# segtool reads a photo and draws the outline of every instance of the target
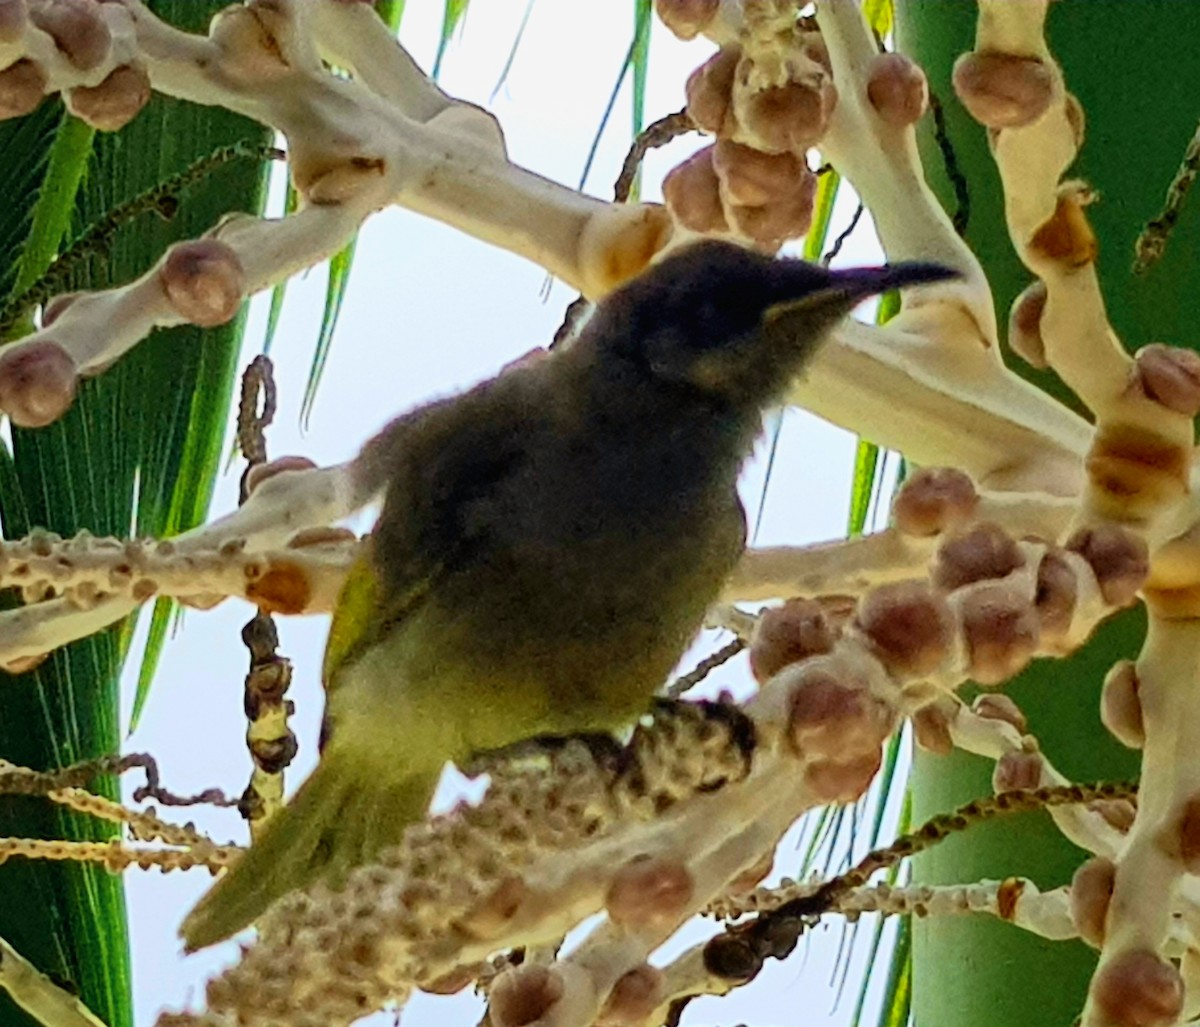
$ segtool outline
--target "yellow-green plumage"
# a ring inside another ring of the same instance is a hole
[[[736,493],[737,474],[758,432],[762,408],[777,398],[829,327],[861,297],[902,282],[945,277],[943,270],[915,265],[853,278],[796,261],[778,262],[726,244],[704,242],[662,263],[603,303],[575,345],[396,420],[365,448],[359,463],[387,484],[383,512],[338,604],[327,650],[325,742],[319,767],[244,858],[217,883],[185,920],[181,933],[192,950],[248,927],[277,897],[321,878],[336,884],[352,869],[399,842],[406,827],[423,816],[443,765],[538,736],[618,730],[638,717],[690,642],[744,545],[744,519]],[[791,313],[767,316],[777,305],[791,303]]]

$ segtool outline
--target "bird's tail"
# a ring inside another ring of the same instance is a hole
[[[189,952],[225,939],[251,925],[277,898],[323,879],[338,888],[352,868],[369,863],[382,850],[398,843],[407,827],[424,817],[441,770],[420,769],[398,779],[393,772],[383,773],[369,761],[355,760],[356,752],[331,746],[324,752],[318,766],[289,804],[277,813],[248,851],[216,882],[185,919],[179,931]]]

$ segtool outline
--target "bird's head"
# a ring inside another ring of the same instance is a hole
[[[775,259],[723,241],[702,241],[666,258],[604,300],[589,328],[622,356],[640,363],[657,380],[698,393],[718,403],[757,410],[777,400],[832,328],[862,300],[900,286],[953,278],[956,272],[937,264],[905,263],[876,268],[832,270],[797,259]]]

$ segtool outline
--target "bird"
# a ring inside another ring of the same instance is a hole
[[[612,733],[637,722],[692,641],[746,544],[746,520],[737,490],[739,473],[762,429],[763,414],[778,402],[833,328],[863,299],[897,287],[940,281],[955,273],[932,262],[838,270],[703,239],[666,256],[599,302],[575,340],[454,396],[436,400],[396,419],[365,445],[362,456],[386,482],[381,511],[336,604],[323,666],[326,700],[318,766],[242,857],[220,877],[183,921],[180,932],[189,952],[216,943],[250,926],[279,897],[322,880],[338,888],[350,871],[399,843],[407,826],[423,819],[443,768],[532,739]]]

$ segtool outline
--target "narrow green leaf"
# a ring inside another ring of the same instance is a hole
[[[888,978],[884,988],[884,1000],[877,1023],[879,1027],[907,1027],[910,1021],[912,998],[912,928],[911,917],[905,916],[900,919],[888,969]]]
[[[802,255],[805,260],[816,262],[821,258],[827,243],[834,205],[841,185],[841,176],[835,171],[831,169],[823,173],[818,180],[812,223],[803,243]]]
[[[315,403],[316,394],[328,359],[337,322],[349,282],[349,276],[357,241],[357,236],[330,260],[325,303],[319,334],[301,405],[301,422],[306,428]]]
[[[441,65],[451,37],[463,18],[469,5],[470,0],[445,0],[442,25],[435,59],[432,71],[432,78],[436,81],[440,74]]]
[[[634,38],[631,61],[633,85],[632,108],[632,134],[635,139],[643,130],[645,118],[645,94],[653,13],[652,0],[635,0],[635,15]],[[639,168],[630,191],[630,201],[637,201],[640,195],[641,169]]]
[[[376,0],[375,11],[389,28],[394,32],[398,30],[405,8],[405,0]]]
[[[583,189],[592,167],[601,140],[613,113],[620,90],[631,68],[635,52],[638,45],[636,32],[623,60],[617,77],[588,151],[578,185],[578,189]]]
[[[860,438],[857,443],[853,476],[848,527],[847,532],[851,537],[861,535],[866,524],[875,484],[879,455],[879,449],[877,445]]]
[[[535,0],[528,0],[520,23],[502,69],[495,85],[489,95],[489,104],[493,101],[507,80],[513,66],[517,52],[519,48],[528,24]]]
[[[37,200],[32,209],[28,234],[14,268],[12,293],[19,293],[30,286],[46,269],[54,258],[69,230],[77,194],[91,154],[95,130],[78,119],[64,113],[60,121],[48,154],[45,174]],[[28,316],[22,320],[32,329],[32,324]]]
[[[894,5],[893,0],[864,0],[863,7],[863,15],[868,24],[880,39],[884,39],[891,33],[894,22]]]

